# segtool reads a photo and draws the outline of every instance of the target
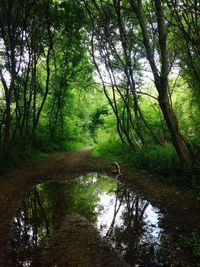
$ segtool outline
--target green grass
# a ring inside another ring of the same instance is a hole
[[[102,156],[109,159],[121,161],[129,166],[139,169],[144,169],[149,170],[155,173],[164,174],[164,175],[171,174],[179,172],[179,173],[183,171],[182,167],[180,163],[172,146],[167,144],[162,147],[158,145],[144,146],[143,148],[135,147],[131,147],[126,144],[123,144],[119,141],[109,139],[107,142],[96,145],[93,150],[93,154],[96,155]]]
[[[148,145],[141,148],[137,147],[131,147],[126,144],[122,144],[119,140],[115,139],[108,139],[106,142],[98,144],[94,147],[93,151],[93,155],[120,162],[125,164],[130,167],[141,170],[145,170],[157,175],[162,179],[169,183],[178,185],[180,187],[191,188],[193,193],[195,193],[197,198],[200,197],[199,191],[200,187],[200,181],[199,176],[195,174],[191,174],[191,170],[187,170],[180,162],[172,145],[168,144],[161,146],[154,144]]]

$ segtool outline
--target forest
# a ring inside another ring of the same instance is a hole
[[[200,253],[199,217],[200,185],[200,2],[196,0],[0,0],[0,205],[0,266],[19,267],[25,266],[38,267],[54,266],[113,267],[133,266],[146,267],[199,267]],[[94,224],[99,232],[94,231]],[[111,170],[113,164],[115,169]]]
[[[200,73],[200,48],[199,44],[200,34],[199,1],[163,1],[159,0],[151,1],[116,0],[104,1],[64,1],[26,0],[5,1],[1,0],[0,15],[0,79],[0,148],[2,161],[35,150],[47,151],[96,145],[98,153],[106,153],[106,150],[123,150],[123,155],[132,154],[133,165],[140,167],[144,164],[160,169],[164,167],[179,170],[184,168],[194,169],[199,167],[200,149],[199,133],[200,129]]]

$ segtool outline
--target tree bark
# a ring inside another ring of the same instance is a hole
[[[166,40],[167,34],[166,30],[164,17],[164,13],[161,0],[154,0],[157,22],[158,38],[159,44],[158,48],[160,53],[160,62],[161,66],[159,71],[156,65],[153,48],[151,47],[151,43],[149,35],[147,31],[144,19],[145,14],[143,12],[141,5],[142,5],[141,1],[130,0],[130,4],[134,13],[136,14],[142,34],[144,47],[145,47],[146,57],[149,62],[154,78],[154,82],[159,95],[159,105],[171,136],[171,139],[177,154],[181,162],[188,166],[190,165],[191,161],[190,155],[188,151],[179,128],[178,121],[169,100],[168,93],[168,78],[169,68],[168,63],[167,44]]]

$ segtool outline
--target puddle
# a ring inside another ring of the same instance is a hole
[[[169,266],[163,259],[163,240],[167,240],[164,231],[160,226],[160,220],[163,216],[157,207],[152,206],[149,202],[131,190],[125,187],[108,176],[92,173],[69,182],[56,182],[52,181],[38,184],[27,194],[12,221],[11,225],[10,258],[13,266],[22,266],[26,267],[31,266],[39,266],[37,254],[47,246],[49,237],[53,237],[59,229],[66,215],[74,214],[78,214],[84,217],[97,228],[101,235],[112,247],[116,249],[131,266]]]

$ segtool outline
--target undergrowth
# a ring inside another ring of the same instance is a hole
[[[21,151],[17,149],[14,149],[12,153],[7,160],[4,160],[2,156],[0,156],[0,174],[3,174],[15,168],[16,168],[22,164],[29,163],[34,163],[44,158],[48,157],[48,153],[37,150],[27,150]]]
[[[200,185],[199,176],[196,174],[191,174],[191,170],[187,170],[180,162],[172,145],[166,144],[162,146],[156,145],[147,145],[141,148],[137,147],[130,147],[129,145],[120,143],[120,140],[113,139],[109,139],[103,143],[96,144],[93,150],[93,155],[103,157],[114,161],[118,161],[130,167],[141,170],[145,170],[158,175],[162,179],[167,182],[183,187],[191,188],[194,192],[198,193],[196,197],[200,197],[199,193]]]
[[[180,238],[180,244],[181,246],[186,248],[190,250],[195,256],[199,258],[200,261],[200,234],[197,232],[192,232],[191,234],[187,235],[182,235]]]
[[[85,144],[81,143],[70,142],[66,142],[61,145],[57,143],[49,142],[42,142],[44,143],[37,142],[34,147],[35,148],[23,150],[17,147],[13,148],[12,151],[6,161],[1,153],[0,158],[0,174],[4,174],[13,169],[16,168],[22,164],[30,163],[34,163],[40,160],[49,156],[49,154],[58,151],[58,152],[65,151],[71,151],[85,146]]]

